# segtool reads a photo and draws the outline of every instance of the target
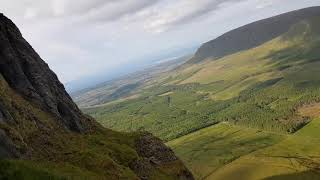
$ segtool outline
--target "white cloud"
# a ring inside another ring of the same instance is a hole
[[[122,18],[123,16],[131,14],[154,4],[158,2],[158,0],[0,0],[1,5],[0,10],[4,12],[17,18],[23,18],[37,20],[45,20],[55,18],[61,18],[65,19],[72,18],[83,20],[87,19],[89,21],[103,21],[116,20]]]
[[[231,2],[235,0],[214,0],[216,1],[210,0],[177,0],[173,2],[168,0],[167,3],[160,3],[150,8],[140,12],[136,14],[137,17],[145,20],[143,27],[148,31],[157,33],[166,31],[168,29],[173,26],[190,22],[211,12],[218,9],[221,3]]]
[[[65,2],[67,1],[63,0],[52,0],[52,6],[53,16],[60,16],[64,14],[65,12]]]
[[[32,19],[36,17],[37,15],[37,10],[31,7],[30,8],[26,8],[24,15],[24,18],[27,19]]]
[[[260,2],[259,3],[256,7],[258,9],[264,9],[264,8],[272,6],[274,3],[274,1],[272,0],[264,0]]]

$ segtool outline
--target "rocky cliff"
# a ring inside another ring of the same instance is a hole
[[[78,108],[72,101],[70,97],[65,91],[63,86],[59,81],[56,75],[50,70],[48,66],[25,40],[18,29],[13,23],[13,22],[1,14],[0,19],[0,72],[10,87],[21,94],[25,98],[40,106],[44,110],[56,116],[57,120],[61,121],[65,128],[79,132],[84,132],[86,128],[87,119],[83,116]]]
[[[110,179],[193,179],[192,175],[175,154],[158,139],[149,134],[141,133],[119,133],[103,128],[91,118],[83,114],[74,103],[56,76],[22,36],[19,30],[12,21],[1,14],[0,19],[0,145],[0,179],[5,178],[24,179],[25,177],[38,178],[42,177],[53,179],[57,178]]]

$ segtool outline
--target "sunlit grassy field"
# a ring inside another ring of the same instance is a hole
[[[288,180],[306,180],[304,179],[313,180],[320,179],[320,174],[319,170],[320,164],[320,136],[319,132],[320,124],[320,120],[318,117],[295,134],[290,136],[277,144],[242,157],[220,169],[206,179],[213,179],[217,180],[222,179],[252,180],[261,179],[275,180],[279,179]]]
[[[212,174],[224,165],[229,163],[244,155],[246,155],[257,150],[270,146],[282,140],[286,135],[272,133],[270,132],[264,132],[260,130],[236,126],[226,123],[220,123],[179,138],[167,143],[187,165],[191,170],[197,179],[204,179]]]
[[[189,167],[192,171],[197,179],[246,180],[269,179],[267,180],[288,179],[300,180],[309,179],[320,179],[320,173],[319,169],[320,165],[320,135],[319,131],[320,127],[320,118],[315,118],[313,121],[292,135],[280,134],[232,125],[228,123],[222,123],[209,127],[174,140],[167,143]],[[301,115],[311,117],[315,117],[315,113],[318,113],[319,104],[315,103],[301,108]]]

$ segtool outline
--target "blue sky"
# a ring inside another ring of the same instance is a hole
[[[147,61],[157,61],[175,56],[183,55],[184,51],[179,50],[195,47],[241,25],[282,13],[306,7],[320,5],[320,0],[0,0],[0,10],[17,24],[25,37],[64,83],[100,74],[114,74],[118,71],[126,71],[133,64],[137,64]]]

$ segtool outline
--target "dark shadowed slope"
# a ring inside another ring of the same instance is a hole
[[[202,45],[198,50],[193,58],[188,63],[195,63],[200,62],[208,58],[217,59],[243,50],[247,50],[255,47],[260,45],[281,35],[288,31],[291,26],[297,23],[302,20],[312,17],[320,15],[320,7],[313,7],[290,12],[266,19],[249,24],[236,29],[226,33],[218,38],[208,42]]]
[[[105,129],[89,117],[85,116],[78,108],[67,93],[55,74],[51,71],[47,65],[25,40],[13,22],[1,14],[0,19],[0,179],[187,179],[193,179],[192,175],[170,149],[164,145],[162,141],[147,133],[120,133]]]

